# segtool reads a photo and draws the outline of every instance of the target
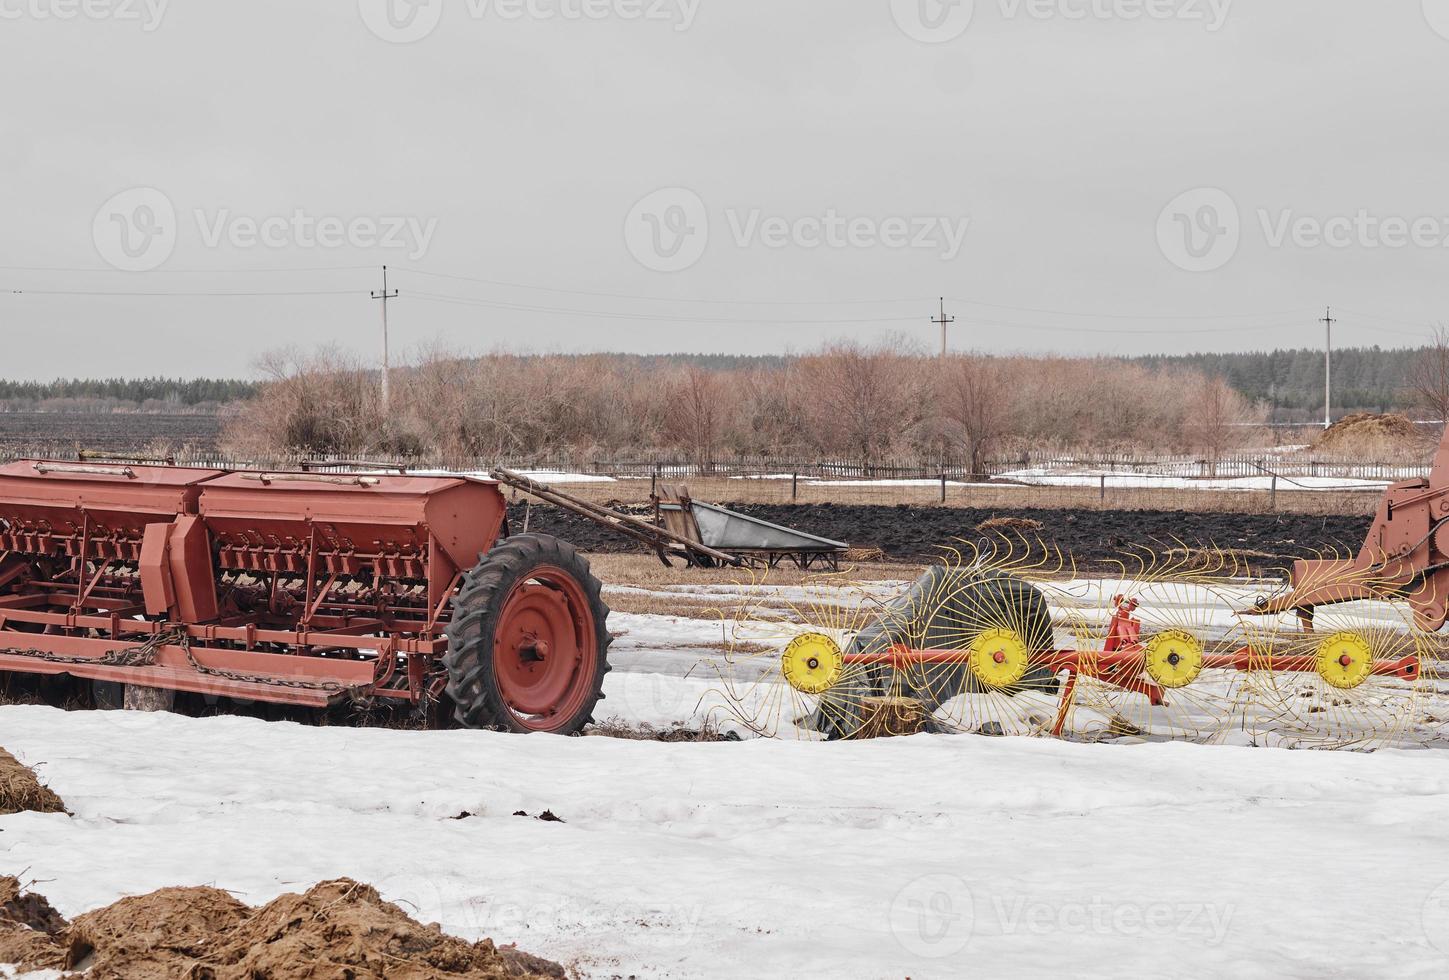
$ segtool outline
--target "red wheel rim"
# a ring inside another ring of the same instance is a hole
[[[529,579],[516,584],[505,599],[493,643],[495,670],[504,704],[520,726],[533,731],[552,731],[568,726],[593,693],[597,663],[597,639],[593,614],[581,586],[564,570],[551,566],[535,568]]]

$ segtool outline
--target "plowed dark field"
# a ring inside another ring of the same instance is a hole
[[[0,412],[0,451],[7,455],[23,455],[29,452],[68,453],[82,448],[121,453],[142,451],[154,443],[163,443],[172,448],[212,449],[223,422],[219,416],[202,414],[118,413],[78,413]]]
[[[1111,560],[1133,544],[1166,548],[1177,539],[1191,546],[1210,544],[1239,551],[1280,558],[1307,557],[1328,548],[1357,552],[1368,529],[1368,517],[1128,511],[1060,510],[995,510],[852,505],[782,505],[728,504],[734,510],[772,522],[850,544],[854,548],[879,548],[889,560],[910,561],[929,560],[954,541],[982,539],[977,526],[993,518],[1012,518],[1040,522],[1042,530],[1031,535],[1087,564]],[[590,552],[627,552],[643,550],[627,539],[567,512],[545,505],[531,508],[529,529],[555,534]],[[525,505],[513,504],[509,512],[515,531],[523,526]]]

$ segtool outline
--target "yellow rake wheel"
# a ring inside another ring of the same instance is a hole
[[[1010,688],[1022,680],[1030,667],[1030,650],[1020,634],[1013,630],[998,628],[980,633],[969,647],[969,666],[976,678],[987,687],[999,689]]]
[[[1203,669],[1205,661],[1203,645],[1199,639],[1185,630],[1169,630],[1153,637],[1145,646],[1145,669],[1154,682],[1163,688],[1176,690],[1189,686],[1197,680]]]
[[[783,675],[787,683],[797,691],[812,695],[821,694],[831,689],[839,682],[843,669],[843,656],[840,646],[830,637],[820,633],[805,633],[794,638],[786,647],[782,655],[781,666]]]
[[[1373,647],[1369,640],[1354,631],[1341,631],[1327,638],[1319,645],[1317,653],[1317,671],[1325,682],[1340,690],[1353,690],[1363,685],[1372,674],[1374,663]]]

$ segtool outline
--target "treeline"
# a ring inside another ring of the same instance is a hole
[[[1233,388],[1252,401],[1266,405],[1274,422],[1293,422],[1321,419],[1324,394],[1325,360],[1322,348],[1258,352],[1140,357],[1133,359],[1153,369],[1189,369],[1225,378]],[[1376,347],[1334,350],[1332,362],[1332,399],[1335,418],[1353,411],[1381,413],[1412,410],[1417,407],[1410,380],[1415,367],[1430,355],[1431,348],[1386,350]]]
[[[0,381],[0,411],[169,411],[209,411],[254,398],[270,381],[212,378],[153,378],[63,379],[52,381]],[[1169,376],[1184,372],[1222,378],[1249,402],[1263,407],[1267,421],[1285,424],[1314,421],[1321,417],[1324,363],[1322,350],[1302,349],[1220,354],[1146,355],[1123,360],[1144,373]],[[1423,399],[1415,395],[1412,376],[1433,354],[1433,347],[1410,350],[1373,347],[1336,350],[1333,361],[1333,405],[1335,417],[1352,412],[1424,411]],[[526,355],[508,355],[508,362],[519,369],[547,372],[562,363],[594,364],[607,360],[611,373],[624,374],[638,382],[694,369],[726,379],[770,375],[784,377],[809,355],[764,355],[674,354]],[[462,371],[475,364],[483,374],[496,357],[457,357]],[[1006,362],[1035,361],[1046,365],[1061,358],[1002,358]]]
[[[0,410],[73,409],[153,408],[159,410],[169,406],[188,409],[213,408],[250,398],[257,393],[258,385],[255,381],[213,378],[192,379],[153,377],[149,378],[61,379],[47,382],[0,380]]]
[[[1195,371],[1101,359],[953,356],[943,360],[899,344],[838,343],[797,357],[754,361],[710,370],[691,362],[651,363],[617,355],[460,357],[433,351],[392,372],[388,406],[384,407],[373,368],[345,352],[275,353],[262,364],[270,379],[227,425],[222,446],[236,453],[372,454],[432,458],[460,464],[563,454],[671,454],[704,462],[741,455],[809,455],[874,463],[887,458],[950,459],[982,471],[984,459],[1023,448],[1083,448],[1201,452],[1211,459],[1255,436],[1264,413],[1221,380]]]

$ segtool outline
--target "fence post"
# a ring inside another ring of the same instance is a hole
[[[791,498],[792,502],[796,502],[798,499],[798,473],[794,473],[792,476],[792,491]]]
[[[1105,474],[1100,475],[1100,502],[1104,504],[1106,499],[1106,488],[1107,478]]]
[[[941,489],[941,503],[944,505],[947,501],[947,476],[943,469],[940,477]]]
[[[1270,511],[1276,513],[1276,499],[1278,479],[1276,475],[1271,478],[1270,499]]]
[[[651,477],[651,497],[657,496],[657,485],[661,470],[661,464],[656,460]]]

